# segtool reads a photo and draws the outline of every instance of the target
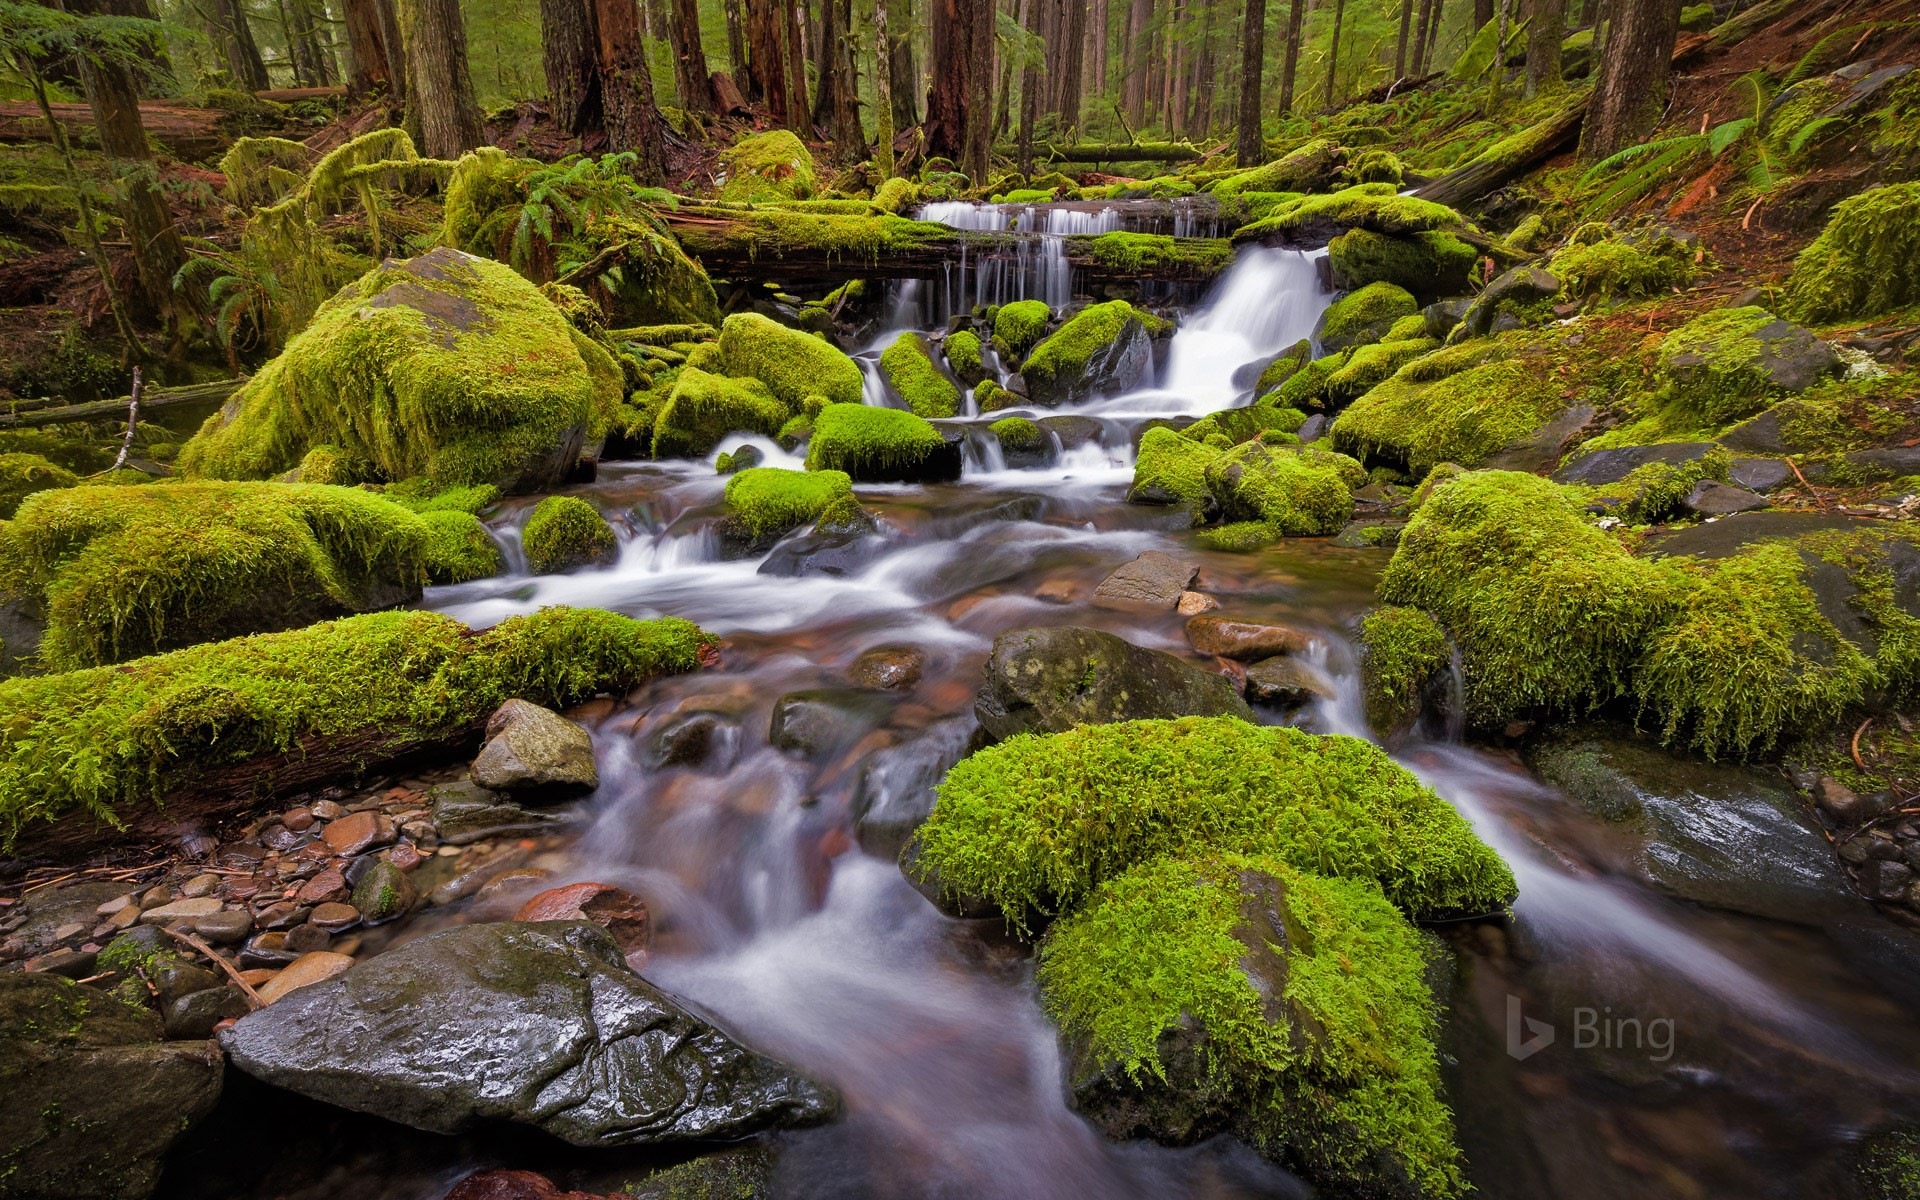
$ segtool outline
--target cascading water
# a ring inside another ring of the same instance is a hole
[[[1111,207],[1095,210],[1046,206],[936,202],[923,207],[918,218],[963,230],[990,232],[1017,231],[1041,235],[1022,242],[1011,252],[965,256],[947,269],[934,291],[935,311],[921,315],[927,326],[940,326],[952,313],[969,311],[972,307],[1038,298],[1057,310],[1072,302],[1074,276],[1061,239],[1067,235],[1107,233],[1122,228],[1119,210]],[[904,303],[910,284],[897,284],[890,309]],[[927,293],[917,286],[910,291],[916,298]]]

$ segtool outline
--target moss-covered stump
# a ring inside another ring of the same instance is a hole
[[[406,261],[387,261],[322,304],[310,323],[180,450],[179,469],[190,478],[261,479],[293,470],[312,447],[330,444],[373,463],[387,480],[426,476],[444,484],[492,483],[509,492],[537,491],[559,483],[583,455],[595,453],[623,396],[622,373],[607,350],[577,330],[541,291],[504,265],[442,247]]]
[[[1787,284],[1783,313],[1796,320],[1820,323],[1869,318],[1920,301],[1920,281],[1912,267],[1920,257],[1920,181],[1872,189],[1837,204],[1822,234],[1799,255]]]
[[[1416,608],[1387,605],[1372,610],[1363,618],[1360,637],[1363,696],[1368,723],[1379,736],[1391,740],[1409,733],[1421,714],[1423,695],[1434,677],[1450,665],[1451,647],[1445,632],[1430,615]]]
[[[722,198],[729,201],[753,202],[808,199],[819,190],[815,161],[806,146],[797,136],[785,129],[745,136],[720,155]]]
[[[1329,246],[1329,257],[1336,286],[1356,290],[1382,281],[1410,292],[1424,303],[1468,292],[1472,273],[1480,259],[1477,249],[1444,230],[1423,231],[1396,237],[1357,227],[1333,239]]]
[[[1036,346],[1021,366],[1031,402],[1052,407],[1121,393],[1141,385],[1150,378],[1154,364],[1153,340],[1171,331],[1171,324],[1122,300],[1087,306]]]
[[[1254,439],[1222,454],[1205,468],[1204,475],[1209,491],[1217,499],[1225,519],[1231,522],[1259,522],[1278,536],[1320,536],[1334,534],[1353,516],[1354,504],[1352,489],[1365,485],[1366,469],[1348,456],[1313,446],[1276,446]]]
[[[1271,856],[1304,870],[1377,882],[1393,902],[1415,917],[1497,911],[1515,895],[1512,873],[1448,804],[1374,746],[1350,737],[1319,737],[1288,728],[1256,726],[1234,717],[1188,717],[1086,726],[1047,736],[1020,735],[961,760],[942,781],[934,811],[909,848],[910,870],[956,897],[983,897],[1017,922],[1030,912],[1053,913],[1076,907],[1099,885],[1140,863],[1165,855],[1232,853]]]
[[[369,769],[430,746],[469,740],[498,705],[514,696],[559,709],[604,692],[620,693],[655,675],[693,670],[713,641],[683,619],[639,621],[598,610],[553,608],[476,632],[440,614],[412,611],[362,615],[290,631],[206,644],[115,666],[0,682],[0,829],[21,854],[87,849],[116,836],[164,839],[210,815],[234,812],[255,801]]]
[[[852,494],[852,479],[843,471],[827,469],[800,471],[754,466],[731,476],[724,492],[730,513],[722,525],[722,537],[736,554],[760,553],[772,547],[783,535],[810,523],[848,527],[868,519]]]
[[[522,529],[522,543],[529,569],[536,574],[560,573],[584,567],[609,565],[618,558],[618,540],[613,530],[590,503],[575,496],[552,496],[544,499],[536,506]]]
[[[723,325],[718,349],[727,374],[737,377],[758,379],[792,412],[799,412],[809,397],[821,397],[831,403],[856,403],[862,399],[864,383],[858,364],[831,344],[814,335],[792,329],[758,314],[744,313],[728,316]]]
[[[1342,297],[1329,306],[1323,315],[1318,337],[1324,349],[1331,352],[1381,340],[1392,327],[1403,318],[1418,314],[1422,308],[1413,295],[1404,288],[1392,283],[1374,282]]]
[[[29,498],[8,528],[0,588],[45,618],[46,632],[39,651],[46,666],[63,670],[114,662],[221,638],[294,627],[317,620],[396,606],[416,600],[432,568],[452,570],[426,521],[400,504],[359,489],[300,484],[208,482],[121,487],[92,486],[37,493]]]
[[[1839,372],[1843,364],[1833,349],[1804,328],[1778,318],[1763,308],[1751,306],[1707,312],[1668,334],[1660,346],[1659,367],[1664,397],[1706,426],[1718,427],[1754,414],[1785,395],[1802,391]]]
[[[806,460],[808,470],[843,471],[856,482],[940,482],[958,479],[963,467],[961,441],[943,436],[941,429],[920,417],[902,410],[855,404],[833,404],[823,409],[815,420]]]
[[[1434,1000],[1424,979],[1429,950],[1416,929],[1368,882],[1309,875],[1276,858],[1226,856],[1153,860],[1101,885],[1086,908],[1062,920],[1042,944],[1039,977],[1044,1004],[1061,1027],[1075,1107],[1115,1140],[1146,1137],[1182,1146],[1228,1131],[1337,1194],[1436,1200],[1468,1190],[1439,1076]]]
[[[764,383],[754,378],[730,378],[687,366],[680,371],[673,386],[653,422],[651,447],[654,458],[706,455],[730,433],[748,432],[774,436],[794,414]]]
[[[35,492],[76,486],[80,480],[74,473],[38,454],[28,453],[0,453],[0,521],[12,518],[24,499]]]
[[[1037,300],[1023,300],[1001,305],[994,315],[993,338],[996,345],[1003,353],[1022,354],[1039,340],[1053,316],[1051,309],[1045,302]]]
[[[1209,280],[1225,271],[1231,264],[1235,255],[1234,245],[1225,238],[1180,238],[1164,235],[1117,231],[1099,235],[1079,235],[1069,240],[1069,255],[1081,253],[1081,238],[1090,250],[1093,261],[1121,279],[1128,275],[1149,276],[1157,279],[1182,278]]]
[[[953,417],[959,409],[961,394],[959,386],[943,372],[935,360],[929,342],[919,333],[907,331],[898,335],[882,354],[880,360],[881,370],[892,390],[904,400],[913,413],[926,418]]]

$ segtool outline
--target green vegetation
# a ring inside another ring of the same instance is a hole
[[[1783,313],[1799,321],[1824,322],[1869,318],[1920,301],[1920,283],[1911,266],[1920,256],[1920,183],[1904,183],[1863,192],[1838,204],[1820,236],[1799,255],[1787,284]]]
[[[1445,231],[1457,234],[1472,233],[1472,226],[1450,207],[1417,198],[1399,196],[1393,184],[1374,183],[1355,186],[1332,194],[1302,196],[1275,206],[1267,216],[1239,228],[1232,237],[1235,242],[1298,239],[1312,240],[1317,235],[1325,236],[1336,230],[1366,229],[1379,234],[1401,237],[1431,231]]]
[[[1086,306],[1037,345],[1022,365],[1022,373],[1031,388],[1043,393],[1049,390],[1067,388],[1083,377],[1093,357],[1120,340],[1130,328],[1137,328],[1154,337],[1171,329],[1171,324],[1122,300]]]
[[[859,509],[853,497],[851,477],[840,470],[793,471],[777,468],[754,467],[735,473],[726,485],[725,498],[733,513],[729,520],[752,541],[775,537],[807,523],[856,513]]]
[[[600,610],[554,608],[475,633],[445,615],[399,611],[353,617],[296,630],[198,646],[117,666],[0,681],[0,824],[9,843],[29,826],[83,811],[117,826],[127,805],[155,802],[207,770],[293,749],[312,740],[374,734],[389,752],[440,741],[468,730],[511,696],[561,708],[606,691],[620,693],[655,675],[693,670],[712,640],[683,619],[638,621]]]
[[[948,366],[956,378],[968,387],[977,384],[985,378],[982,344],[978,335],[969,330],[957,330],[946,337],[941,345]]]
[[[74,473],[38,454],[14,452],[0,454],[0,520],[12,518],[23,500],[29,495],[42,491],[76,486],[80,480]]]
[[[1094,261],[1107,268],[1120,271],[1147,271],[1177,267],[1203,278],[1218,274],[1231,264],[1236,250],[1228,239],[1175,238],[1170,236],[1124,232],[1112,232],[1093,237],[1091,241]]]
[[[832,404],[819,412],[808,446],[806,466],[809,471],[843,472],[855,479],[896,478],[945,446],[941,432],[920,416],[902,410],[857,404]]]
[[[1209,492],[1206,477],[1207,468],[1223,454],[1220,449],[1163,427],[1146,430],[1139,446],[1132,484],[1127,495],[1130,501],[1145,503],[1179,503],[1189,508],[1195,525],[1202,523]]]
[[[720,156],[723,179],[721,195],[724,200],[749,202],[808,199],[820,190],[815,164],[810,152],[797,136],[785,129],[745,136]]]
[[[1327,351],[1338,350],[1380,340],[1393,325],[1403,318],[1420,313],[1420,305],[1405,288],[1386,282],[1373,282],[1337,300],[1325,312],[1319,334],[1320,343]]]
[[[604,566],[618,557],[618,540],[612,529],[593,506],[581,498],[572,496],[551,496],[542,500],[534,509],[522,530],[522,543],[530,571],[536,574],[558,573],[592,565]]]
[[[1440,347],[1437,341],[1420,336],[1396,339],[1394,334],[1410,331],[1416,327],[1424,329],[1424,319],[1415,316],[1404,318],[1380,341],[1353,349],[1336,368],[1327,373],[1321,394],[1330,404],[1341,405],[1356,399],[1395,374],[1403,365]]]
[[[1768,341],[1775,327],[1785,325],[1764,308],[1750,307],[1714,310],[1695,318],[1666,336],[1660,347],[1659,366],[1667,384],[1666,397],[1708,426],[1718,426],[1758,412],[1783,393],[1768,365],[1774,350]]]
[[[951,417],[959,410],[960,388],[941,371],[934,359],[927,339],[916,332],[908,331],[900,333],[881,355],[880,364],[882,372],[894,389],[908,404],[914,413],[922,417],[939,418]]]
[[[1308,193],[1324,189],[1344,161],[1345,151],[1328,139],[1315,139],[1300,146],[1280,159],[1232,175],[1213,184],[1211,190],[1222,199],[1229,199],[1249,193],[1272,192]]]
[[[1009,417],[993,422],[989,427],[989,433],[996,438],[1003,450],[1018,453],[1039,451],[1048,447],[1049,439],[1044,429],[1031,419],[1019,417]]]
[[[655,458],[705,455],[730,433],[748,431],[773,436],[786,424],[793,412],[756,378],[732,379],[689,366],[682,369],[653,424],[652,453]]]
[[[1354,227],[1329,242],[1329,253],[1335,279],[1343,288],[1358,289],[1382,281],[1429,300],[1466,293],[1480,256],[1476,249],[1445,230],[1423,231],[1404,236],[1394,236]]]
[[[1335,447],[1366,459],[1378,457],[1402,464],[1417,477],[1444,461],[1474,467],[1511,444],[1532,435],[1567,405],[1557,373],[1534,356],[1523,354],[1525,334],[1507,334],[1490,342],[1479,340],[1411,359],[1390,377],[1367,390],[1337,417],[1330,430]],[[1382,356],[1389,362],[1397,353],[1387,350]],[[1411,347],[1420,343],[1390,343],[1395,347]],[[1328,390],[1335,372],[1328,372]]]
[[[442,586],[498,575],[502,567],[499,550],[483,523],[469,512],[443,509],[421,512],[421,519],[427,530],[426,554],[428,580]]]
[[[789,410],[797,413],[808,397],[820,396],[831,402],[860,402],[863,390],[863,379],[858,366],[850,358],[819,337],[783,326],[753,312],[730,315],[722,326],[718,347],[729,375],[760,380]]]
[[[1284,351],[1263,369],[1256,382],[1254,392],[1256,399],[1266,399],[1269,394],[1282,386],[1314,360],[1311,341],[1303,338]]]
[[[1555,254],[1547,268],[1562,282],[1566,296],[1603,304],[1652,297],[1689,284],[1693,276],[1695,251],[1662,232],[1635,240],[1614,236],[1605,225],[1588,225],[1575,233],[1570,244]]]
[[[995,342],[1013,354],[1022,354],[1039,339],[1052,319],[1052,311],[1045,302],[1037,300],[1022,300],[1000,306],[994,317],[993,334]]]
[[[1387,605],[1370,610],[1362,620],[1361,631],[1363,689],[1368,722],[1377,733],[1388,735],[1410,722],[1419,709],[1421,689],[1436,673],[1449,665],[1452,650],[1445,632],[1431,616],[1416,608]]]
[[[1263,439],[1246,442],[1216,457],[1205,469],[1205,480],[1229,521],[1258,521],[1286,536],[1316,536],[1334,533],[1352,517],[1354,503],[1351,489],[1365,485],[1366,470],[1350,457],[1316,447],[1270,446]]]

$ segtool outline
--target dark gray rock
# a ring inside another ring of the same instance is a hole
[[[850,456],[838,465],[857,482],[886,482],[927,483],[946,482],[959,479],[963,470],[966,425],[951,421],[942,420],[931,422],[943,437],[939,447],[931,447],[916,457],[903,457],[892,451]]]
[[[1147,551],[1113,571],[1095,590],[1092,601],[1100,607],[1168,612],[1176,606],[1181,592],[1185,591],[1197,576],[1199,565],[1198,559],[1167,551]]]
[[[1712,480],[1699,480],[1680,502],[1682,508],[1697,516],[1724,516],[1766,508],[1770,505],[1766,498],[1744,488]]]
[[[742,1046],[628,970],[608,932],[589,921],[477,924],[428,935],[362,962],[341,976],[299,989],[228,1028],[220,1038],[235,1066],[263,1081],[329,1103],[438,1133],[455,1133],[486,1119],[523,1122],[578,1146],[640,1145],[737,1138],[768,1128],[818,1123],[833,1116],[838,1103],[825,1087]]]
[[[1079,725],[1192,715],[1234,715],[1251,720],[1251,711],[1228,679],[1171,654],[1136,646],[1105,631],[1068,626],[1017,630],[997,637],[985,668],[986,683],[976,699],[975,712],[986,732],[1000,740],[1022,732],[1057,733]]]
[[[788,536],[773,547],[757,570],[758,574],[783,577],[810,575],[844,576],[862,571],[885,552],[891,542],[874,521],[863,513],[861,518],[838,524],[818,524],[811,529]]]
[[[1426,306],[1422,311],[1426,336],[1436,339],[1444,339],[1462,322],[1474,302],[1470,299],[1443,300]]]
[[[946,773],[963,756],[977,728],[973,720],[963,718],[941,722],[914,739],[869,753],[861,762],[851,811],[859,844],[870,853],[895,858],[916,829],[932,814],[937,786]]]
[[[709,711],[694,711],[669,718],[655,736],[649,760],[654,767],[703,767],[723,771],[730,767],[738,754],[740,730],[738,724],[725,714]]]
[[[1468,337],[1477,337],[1501,331],[1495,318],[1507,315],[1514,328],[1519,323],[1501,310],[1502,303],[1523,305],[1559,294],[1561,282],[1548,271],[1538,267],[1521,266],[1512,268],[1495,278],[1473,302],[1461,320]]]
[[[224,1020],[241,1018],[251,1011],[247,999],[237,988],[221,985],[183,995],[165,1006],[163,1017],[163,1035],[170,1040],[205,1040],[213,1036],[215,1025]]]
[[[1594,417],[1595,409],[1586,405],[1574,405],[1564,409],[1549,419],[1531,435],[1517,439],[1488,457],[1481,465],[1482,469],[1512,470],[1534,472],[1550,467],[1559,461],[1566,447]]]
[[[1749,458],[1736,458],[1730,466],[1729,479],[1731,483],[1756,493],[1768,493],[1784,485],[1794,478],[1791,467],[1783,460],[1771,458]]]
[[[853,688],[822,688],[793,692],[781,697],[773,709],[768,740],[778,749],[810,758],[821,758],[849,745],[884,721],[897,701],[885,692]]]
[[[1317,441],[1325,435],[1330,422],[1326,414],[1322,413],[1310,414],[1297,432],[1298,436],[1303,444],[1309,444]]]
[[[1045,431],[1058,440],[1063,450],[1071,450],[1085,445],[1098,444],[1102,441],[1105,427],[1101,421],[1095,418],[1075,415],[1057,415],[1037,418],[1036,423]]]
[[[1246,697],[1257,704],[1287,707],[1306,703],[1317,697],[1331,699],[1336,695],[1332,681],[1322,672],[1301,660],[1286,656],[1275,656],[1253,663],[1246,670]]]
[[[1865,482],[1898,478],[1920,474],[1920,447],[1892,446],[1855,451],[1845,455],[1845,460]]]
[[[440,841],[452,845],[462,845],[492,837],[548,833],[565,824],[565,818],[557,814],[530,810],[509,801],[503,793],[492,791],[465,780],[435,785],[427,793],[431,806],[431,818]]]
[[[141,1200],[154,1190],[167,1150],[215,1106],[222,1088],[223,1063],[217,1048],[207,1041],[162,1043],[159,1019],[104,992],[47,973],[0,973],[0,1093],[0,1193],[15,1200]]]
[[[1154,364],[1153,340],[1140,320],[1129,315],[1124,321],[1117,335],[1092,353],[1082,369],[1057,375],[1034,375],[1035,361],[1039,348],[1027,359],[1023,372],[1029,400],[1042,406],[1055,407],[1125,393],[1141,385],[1150,377]]]
[[[1914,871],[1904,863],[1875,858],[1861,865],[1856,872],[1862,890],[1869,898],[1886,903],[1898,903],[1904,900],[1908,889],[1915,879]]]
[[[1767,388],[1798,393],[1839,372],[1843,364],[1833,348],[1804,327],[1776,318],[1747,335],[1676,353],[1665,359],[1664,370],[1682,389],[1709,378],[1717,372],[1756,372]]]
[[[1641,467],[1654,463],[1682,465],[1699,461],[1716,447],[1710,442],[1682,442],[1606,449],[1590,452],[1568,462],[1550,476],[1557,483],[1596,486],[1619,482]]]

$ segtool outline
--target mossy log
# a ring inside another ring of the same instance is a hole
[[[1049,144],[1036,149],[1036,161],[1047,162],[1090,163],[1128,162],[1179,162],[1196,161],[1205,157],[1208,152],[1189,143],[1153,142],[1130,143],[1089,143],[1069,145]]]
[[[221,122],[229,115],[221,110],[166,103],[143,103],[139,105],[141,123],[146,133],[182,161],[199,162],[218,155],[232,139],[221,130]],[[0,101],[0,142],[52,140],[39,107],[32,101]],[[83,103],[52,103],[53,114],[71,137],[94,138],[94,117],[90,105]]]
[[[1413,192],[1416,197],[1458,208],[1494,191],[1521,176],[1554,155],[1575,145],[1589,104],[1589,97],[1585,96],[1542,121],[1498,143],[1463,166]]]
[[[22,407],[16,411],[0,412],[0,428],[28,428],[70,422],[122,417],[129,409],[130,395],[112,399],[68,405]],[[222,404],[247,382],[246,377],[170,388],[142,388],[139,413],[144,418],[154,410],[197,403]]]

